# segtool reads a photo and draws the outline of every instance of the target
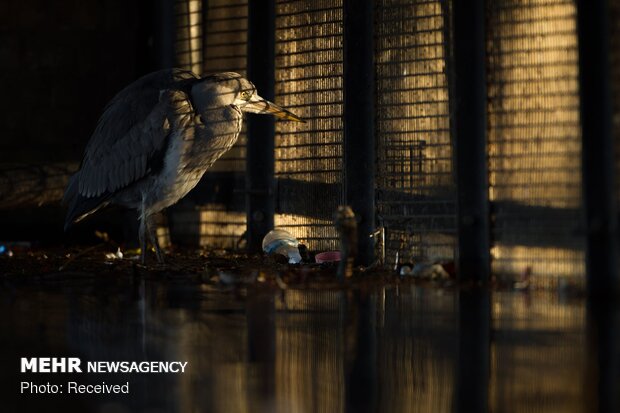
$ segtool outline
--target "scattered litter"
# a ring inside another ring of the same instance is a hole
[[[106,253],[105,255],[106,259],[111,260],[117,259],[121,259],[123,258],[123,254],[120,248],[120,246],[115,253]]]
[[[340,251],[330,251],[326,252],[323,252],[316,255],[315,258],[316,263],[319,263],[337,262],[341,260],[341,256]]]
[[[124,255],[125,259],[135,260],[139,260],[140,258],[141,252],[141,248],[132,248],[134,249],[129,249],[125,250]]]
[[[528,266],[523,272],[520,277],[519,281],[515,282],[514,285],[514,289],[517,290],[523,291],[529,289],[530,285],[530,277],[532,273],[532,267]]]
[[[450,274],[446,270],[441,263],[416,263],[415,265],[409,264],[403,264],[399,266],[398,273],[401,277],[410,277],[437,280],[446,280],[450,278]]]
[[[0,243],[0,255],[5,255],[9,257],[13,257],[16,253],[25,252],[29,252],[32,246],[30,242],[22,241],[12,241],[8,242],[4,242]]]
[[[403,264],[400,269],[399,274],[401,277],[412,276],[413,274],[413,268],[412,266],[408,264]]]
[[[264,238],[262,244],[263,251],[268,254],[279,254],[288,257],[288,263],[293,264],[299,264],[302,260],[298,246],[299,242],[292,234],[282,229],[274,229],[268,233]]]

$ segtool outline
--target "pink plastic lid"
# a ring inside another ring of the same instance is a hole
[[[329,252],[324,252],[317,254],[316,253],[315,259],[316,263],[335,262],[339,261],[341,260],[341,256],[340,251],[327,251]]]

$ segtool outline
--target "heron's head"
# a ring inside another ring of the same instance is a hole
[[[237,106],[241,111],[246,112],[260,114],[270,114],[282,119],[290,120],[300,122],[306,122],[296,115],[289,111],[259,96],[253,83],[241,76],[240,74],[232,72],[226,72],[213,75],[203,78],[200,83],[203,84],[206,93],[215,93],[220,103],[229,104]]]

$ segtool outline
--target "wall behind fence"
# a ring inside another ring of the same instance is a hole
[[[584,270],[584,237],[581,201],[581,155],[579,111],[576,12],[573,0],[489,0],[487,7],[488,152],[494,273],[516,275],[530,270],[539,284],[552,285],[562,276],[581,281]],[[455,193],[449,103],[450,2],[435,0],[376,0],[375,5],[377,128],[377,222],[387,229],[387,258],[390,263],[399,249],[406,259],[451,260],[455,254]],[[337,249],[337,235],[332,225],[334,209],[343,201],[342,172],[343,32],[342,0],[278,0],[276,6],[276,101],[308,120],[306,125],[279,121],[276,125],[276,225],[285,227],[315,250]],[[207,72],[230,70],[244,72],[247,36],[247,2],[210,1],[202,14],[205,18],[204,67]],[[245,229],[244,198],[238,187],[237,195],[201,207],[201,244],[232,246]],[[242,136],[240,144],[213,167],[211,185],[234,185],[243,181],[245,155]]]
[[[415,0],[381,0],[377,2],[375,22],[376,40],[377,151],[377,206],[378,224],[386,228],[387,262],[394,262],[396,252],[400,250],[402,260],[447,260],[453,259],[455,244],[455,191],[452,173],[452,150],[450,127],[446,55],[447,45],[445,16],[441,1]]]
[[[291,232],[312,249],[324,250],[337,248],[336,233],[333,224],[333,215],[338,205],[343,202],[342,176],[342,149],[343,135],[342,112],[342,76],[343,72],[342,29],[342,0],[301,1],[297,0],[281,0],[276,3],[276,102],[288,108],[305,119],[308,123],[276,122],[276,159],[275,172],[278,182],[275,223]]]
[[[545,284],[553,283],[559,277],[571,277],[580,281],[584,272],[584,236],[582,228],[581,189],[581,148],[580,137],[576,11],[573,0],[558,1],[536,0],[526,2],[519,0],[496,0],[488,2],[488,146],[493,237],[494,245],[492,249],[493,269],[496,273],[519,274],[530,268],[538,283]]]

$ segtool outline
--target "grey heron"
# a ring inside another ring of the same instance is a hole
[[[210,166],[235,144],[241,129],[243,112],[270,114],[283,119],[304,122],[298,116],[260,97],[252,83],[237,73],[221,73],[201,78],[191,72],[178,69],[168,69],[146,75],[119,92],[107,105],[86,147],[80,168],[69,180],[63,199],[68,206],[65,229],[108,204],[114,204],[136,209],[139,215],[139,235],[142,263],[145,263],[148,236],[160,263],[164,260],[152,220],[153,215],[183,198],[199,181]]]

